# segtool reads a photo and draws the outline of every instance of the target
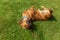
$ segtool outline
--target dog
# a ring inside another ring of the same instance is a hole
[[[37,9],[39,10],[35,10],[33,5],[32,7],[31,7],[23,12],[22,15],[22,19],[18,21],[18,23],[21,27],[25,29],[29,29],[32,23],[32,21],[33,21],[40,20],[38,21],[43,20],[49,20],[52,16],[53,11],[50,9],[43,6],[41,6],[43,10]]]
[[[22,14],[22,20],[18,21],[18,23],[21,27],[25,29],[29,29],[29,28],[31,25],[31,20],[34,15],[34,6],[31,6],[29,9],[25,10]]]
[[[53,11],[50,9],[43,6],[40,7],[44,10],[37,9],[39,10],[35,10],[35,13],[33,18],[31,19],[34,20],[42,20],[40,21],[44,20],[42,21],[47,20],[49,20],[52,16]]]

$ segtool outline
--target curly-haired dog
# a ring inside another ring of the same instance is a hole
[[[39,9],[35,11],[35,14],[33,18],[31,19],[34,20],[48,20],[52,15],[53,10],[52,12],[52,10],[43,6],[40,6],[44,9],[42,10]]]
[[[24,11],[22,15],[22,20],[17,22],[19,23],[18,24],[22,27],[26,29],[28,29],[31,25],[31,20],[34,15],[34,6],[32,6],[32,7]]]

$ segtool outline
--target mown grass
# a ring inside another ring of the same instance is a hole
[[[60,7],[59,9],[60,5],[60,0],[0,0],[0,40],[60,40]],[[39,6],[43,5],[47,7],[48,8],[54,9],[53,10],[53,16],[55,17],[48,21],[39,21],[33,22],[34,26],[33,24],[34,28],[33,32],[29,31],[31,30],[22,29],[17,23],[17,21],[23,16],[21,16],[23,11],[26,9],[27,9],[31,6],[34,5],[36,9],[40,8],[41,10],[41,7]]]

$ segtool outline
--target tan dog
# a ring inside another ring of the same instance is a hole
[[[26,9],[22,15],[22,20],[20,21],[18,21],[18,23],[21,27],[26,29],[30,27],[31,25],[31,20],[34,15],[34,6],[33,6],[27,10]]]
[[[52,15],[52,10],[47,8],[43,6],[40,6],[44,9],[43,10],[37,9],[39,10],[34,10],[34,6],[33,6],[27,10],[24,11],[22,15],[22,20],[19,20],[18,23],[21,27],[26,29],[30,28],[31,24],[31,20],[48,20]]]
[[[39,9],[35,11],[35,14],[33,18],[31,19],[34,20],[48,20],[52,15],[52,10],[47,8],[43,6],[40,6],[44,9],[43,10],[39,10]]]

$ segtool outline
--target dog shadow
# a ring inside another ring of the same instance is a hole
[[[32,23],[32,24],[29,29],[31,32],[37,31],[37,27],[36,26],[38,25],[36,25]]]
[[[57,19],[53,16],[48,20],[46,21],[57,21]]]
[[[34,24],[33,23],[35,21],[32,21],[32,24],[29,29],[29,30],[33,31],[31,32],[37,31],[37,27],[36,26],[38,25]],[[45,20],[48,21],[57,21],[57,20],[53,15],[49,20]]]

